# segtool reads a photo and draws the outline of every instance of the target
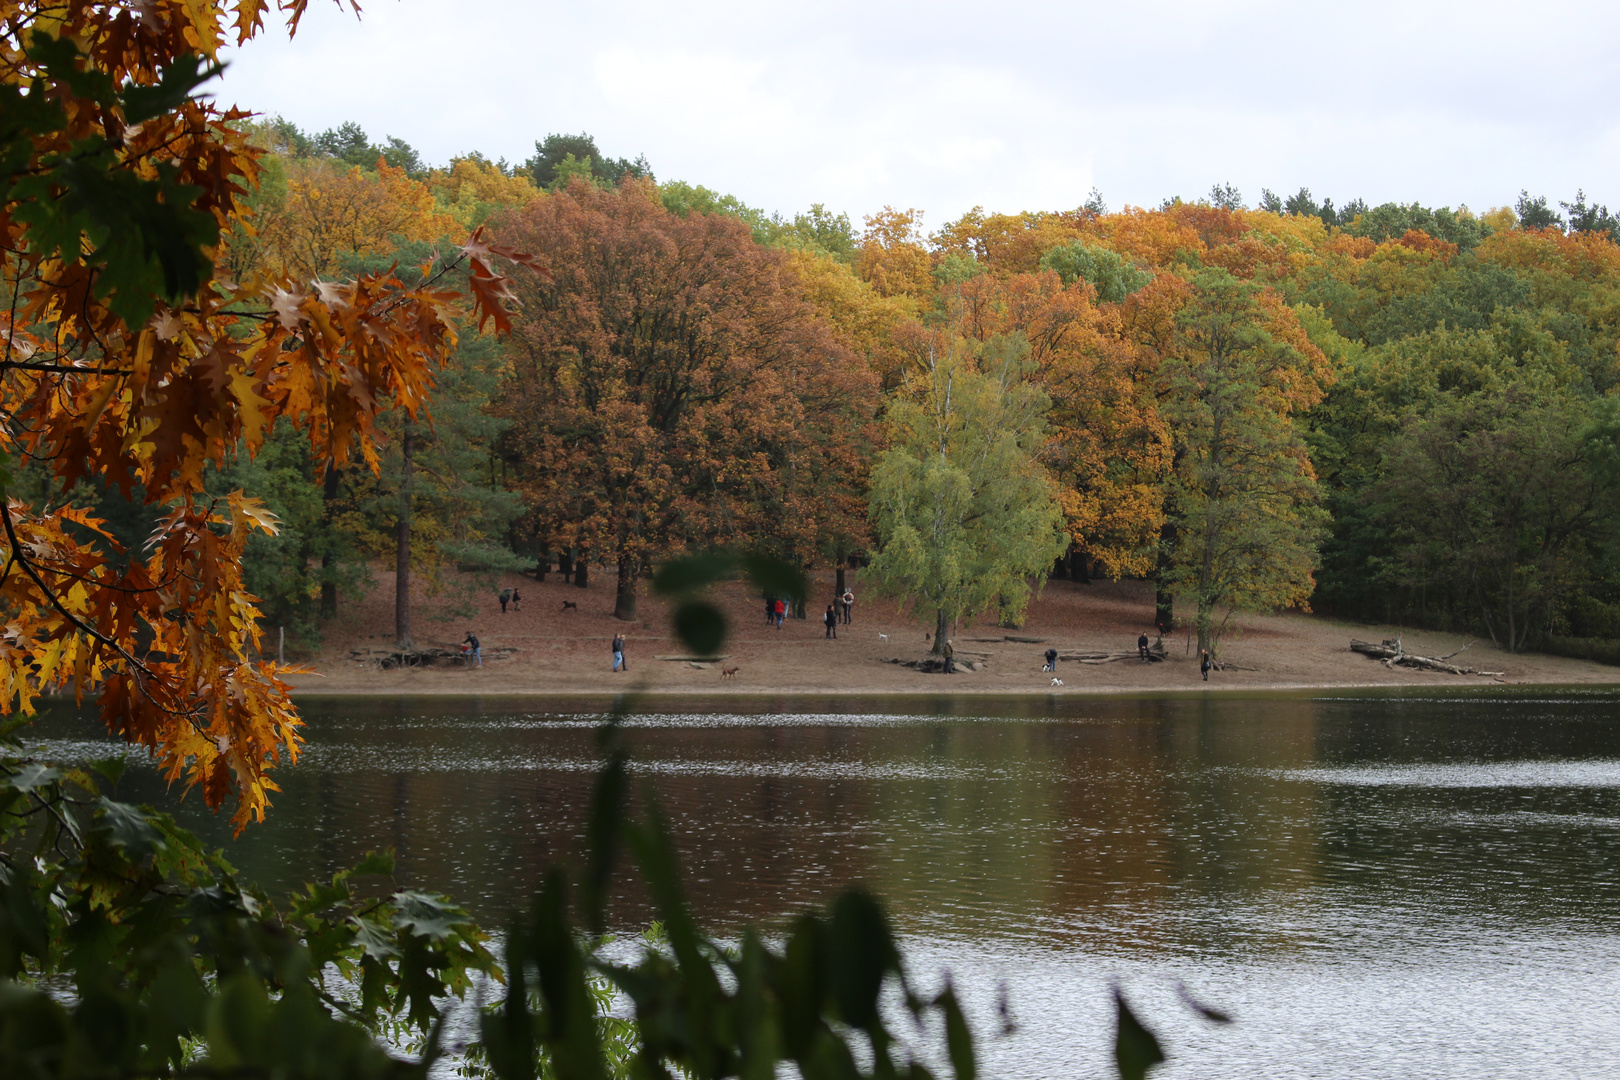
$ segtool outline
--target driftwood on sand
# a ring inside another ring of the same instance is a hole
[[[1139,650],[1134,649],[1127,652],[1100,652],[1060,651],[1057,658],[1061,661],[1076,662],[1086,664],[1098,664],[1141,659]],[[1161,639],[1148,647],[1148,659],[1152,662],[1159,662],[1166,659],[1166,651]]]
[[[1501,677],[1505,673],[1500,671],[1487,671],[1457,666],[1444,662],[1459,655],[1476,643],[1472,642],[1451,653],[1440,657],[1427,657],[1406,652],[1401,637],[1387,639],[1378,644],[1352,639],[1349,645],[1352,651],[1383,661],[1387,667],[1400,666],[1460,675],[1469,675],[1489,677]]]

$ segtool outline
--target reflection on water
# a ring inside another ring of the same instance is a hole
[[[1608,1074],[1620,1058],[1620,848],[1620,694],[1537,694],[1080,698],[680,702],[676,712],[647,701],[625,725],[637,772],[656,793],[681,844],[690,894],[714,928],[775,921],[857,880],[884,894],[919,975],[950,969],[990,1029],[996,983],[1008,983],[1019,1033],[985,1043],[991,1076],[1103,1075],[1107,977],[1121,974],[1177,1050],[1168,1076],[1559,1076]],[[226,823],[186,806],[180,817],[227,851],[248,877],[283,889],[349,864],[371,847],[397,847],[402,881],[455,895],[493,926],[526,898],[548,861],[574,854],[597,755],[594,732],[609,704],[561,708],[523,699],[308,700],[309,747],[298,765],[284,770],[271,821],[232,843]],[[82,758],[109,754],[92,725],[62,708],[35,728],[44,753]],[[1182,1018],[1172,997],[1176,978],[1240,1016],[1232,1029],[1203,1029]],[[127,775],[122,797],[157,802],[165,796],[150,770]],[[628,930],[648,917],[634,890],[619,897],[615,921]]]

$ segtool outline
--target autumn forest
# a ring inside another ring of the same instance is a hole
[[[818,205],[787,219],[697,185],[657,180],[648,161],[606,158],[588,135],[550,136],[519,166],[469,156],[432,170],[400,139],[375,144],[354,124],[312,136],[279,119],[251,129],[270,154],[250,221],[227,241],[230,272],[331,281],[394,265],[423,275],[474,228],[533,255],[541,269],[512,278],[513,336],[501,342],[469,325],[437,378],[430,418],[384,413],[379,467],[316,468],[306,442],[290,429],[274,432],[261,453],[218,470],[214,485],[259,493],[285,527],[249,541],[246,579],[267,613],[307,648],[373,565],[396,565],[436,586],[448,567],[613,576],[618,615],[632,618],[643,579],[667,556],[713,545],[754,548],[813,567],[868,561],[885,587],[940,618],[987,613],[1012,626],[1042,575],[1146,577],[1158,583],[1160,623],[1189,619],[1211,646],[1229,609],[1291,607],[1485,633],[1505,648],[1585,649],[1620,634],[1620,504],[1616,503],[1620,229],[1605,207],[1529,196],[1488,212],[1263,195],[1254,209],[1229,185],[1152,208],[1110,209],[1095,190],[1077,209],[967,214],[929,229],[920,210],[883,208],[858,226]],[[100,512],[139,531],[138,511],[105,492]]]

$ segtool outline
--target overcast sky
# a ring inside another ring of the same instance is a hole
[[[234,54],[217,96],[318,131],[354,119],[375,139],[398,135],[435,164],[471,150],[520,162],[548,132],[590,132],[608,156],[646,155],[658,177],[701,183],[768,210],[791,213],[818,201],[855,219],[886,204],[923,209],[933,227],[978,204],[995,211],[1076,208],[1095,185],[1111,207],[1202,195],[1216,182],[1232,182],[1253,206],[1263,186],[1285,195],[1307,185],[1316,196],[1486,208],[1511,203],[1521,189],[1569,200],[1579,185],[1600,202],[1620,205],[1620,64],[1614,63],[1620,4],[1374,3],[1336,5],[1227,0],[1223,3],[825,2],[816,4],[705,2],[534,3],[517,0],[370,0],[361,21],[316,0],[295,42],[273,32]]]

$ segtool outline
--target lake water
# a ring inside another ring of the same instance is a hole
[[[975,1016],[985,1076],[1013,1078],[1109,1076],[1110,979],[1117,977],[1172,1056],[1156,1077],[1590,1077],[1620,1075],[1620,693],[1542,689],[1530,693],[1185,695],[1172,697],[663,699],[639,701],[625,728],[638,773],[653,782],[682,850],[689,894],[719,933],[746,921],[769,926],[855,881],[886,898],[916,982],[932,988],[947,970]],[[329,699],[306,699],[309,747],[298,766],[283,770],[271,819],[238,841],[190,800],[179,816],[226,850],[245,875],[279,891],[352,863],[369,848],[396,847],[402,883],[452,894],[494,929],[525,899],[548,861],[573,854],[596,762],[594,728],[608,707],[512,698]],[[47,755],[106,756],[95,726],[64,707],[44,716],[32,734]],[[1237,1018],[1223,1029],[1197,1022],[1177,1000],[1177,983]],[[121,798],[166,803],[154,774],[138,767],[124,779]],[[622,931],[640,929],[648,915],[633,889],[620,896],[615,919]],[[994,1005],[1003,985],[1017,1030],[1001,1035]]]

